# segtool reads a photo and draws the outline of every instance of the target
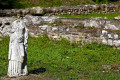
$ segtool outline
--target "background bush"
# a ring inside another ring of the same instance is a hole
[[[83,4],[93,4],[98,3],[96,4],[103,3],[107,3],[116,2],[117,4],[118,0],[0,0],[0,8],[3,9],[19,8],[27,8],[35,6],[50,7],[52,7],[57,6],[55,7],[62,6],[73,6]]]

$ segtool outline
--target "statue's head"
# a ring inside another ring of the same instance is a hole
[[[13,29],[14,28],[17,28],[22,27],[20,28],[26,27],[25,23],[20,19],[15,20],[12,24]]]

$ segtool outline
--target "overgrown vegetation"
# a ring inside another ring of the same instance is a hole
[[[27,8],[36,6],[47,7],[51,7],[66,6],[74,6],[82,4],[93,4],[98,3],[96,4],[107,3],[112,3],[110,2],[114,3],[112,2],[118,3],[118,0],[117,1],[115,0],[0,0],[0,4],[2,9],[4,9],[9,8],[7,9],[12,8]]]
[[[72,43],[65,39],[60,40],[60,41],[51,39],[46,36],[42,36],[44,37],[37,37],[39,38],[33,37],[29,37],[28,43],[28,69],[31,73],[37,70],[36,72],[41,76],[49,76],[53,77],[58,78],[61,80],[77,80],[81,79],[86,80],[119,80],[120,78],[119,72],[116,72],[112,71],[108,73],[103,73],[102,70],[103,70],[102,65],[109,64],[119,63],[120,61],[120,50],[116,49],[114,49],[110,46],[96,43],[97,42],[92,42],[94,43],[84,45],[81,49],[80,46],[79,48],[80,44]],[[8,60],[7,58],[8,54],[9,38],[7,37],[3,38],[2,37],[2,41],[0,41],[0,76],[4,76],[7,74]],[[42,69],[43,70],[38,70],[38,69]],[[39,73],[40,72],[42,73]]]
[[[73,15],[56,15],[62,17],[75,18],[79,18],[84,19],[85,18],[89,18],[93,17],[93,18],[97,17],[101,18],[114,19],[114,17],[116,17],[120,15],[120,13],[105,13],[107,14],[103,13],[99,13],[101,14],[95,13],[89,13],[91,14],[87,14]]]
[[[92,0],[95,2],[99,4],[100,4],[107,3],[105,4],[112,3],[118,3],[120,1],[118,0]]]

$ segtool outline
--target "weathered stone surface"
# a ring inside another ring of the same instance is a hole
[[[10,31],[10,35],[9,50],[8,58],[9,62],[8,71],[8,76],[11,77],[16,77],[23,76],[28,74],[27,67],[27,63],[26,65],[27,61],[27,48],[28,44],[27,46],[28,34],[28,30],[25,24],[22,20],[18,19],[19,20],[15,20],[12,24],[12,29]]]
[[[72,15],[87,14],[94,12],[99,13],[113,13],[120,12],[120,4],[103,4],[99,5],[95,4],[97,5],[85,5],[71,6],[67,6],[55,7],[43,8],[38,6],[38,7],[29,8],[25,9],[19,9],[5,10],[0,10],[0,16],[24,16],[28,14],[37,15],[58,15],[58,14],[62,15],[67,14]],[[115,19],[119,19],[119,17],[115,17]]]
[[[119,37],[118,38],[119,35],[118,34],[114,34],[114,39],[118,39]]]
[[[70,18],[59,18],[64,24],[67,23],[71,24],[69,23],[74,24],[82,24],[86,27],[90,27],[101,28],[115,30],[119,30],[120,28],[120,22],[116,20],[110,20],[95,18],[90,18],[84,19]]]
[[[72,42],[73,41],[83,41],[87,43],[91,43],[92,41],[96,41],[100,43],[108,44],[108,45],[120,47],[120,35],[119,31],[120,27],[120,21],[115,20],[111,20],[96,18],[79,19],[77,18],[63,18],[52,16],[36,16],[27,15],[21,19],[25,22],[25,23],[29,29],[29,35],[37,37],[46,34],[50,37],[54,38],[55,39],[60,39],[60,37],[62,37],[66,38]],[[0,24],[1,22],[0,28],[3,27],[5,28],[2,30],[0,30],[1,37],[10,35],[11,25],[12,22],[18,18],[8,17],[1,17],[0,20]]]
[[[120,15],[115,17],[114,18],[114,19],[118,19],[119,20],[120,19]]]
[[[115,73],[113,72],[117,73],[115,72],[119,73],[120,71],[120,63],[116,63],[114,64],[113,64],[109,65],[111,64],[103,65],[102,64],[103,70],[102,72],[106,72],[109,73],[107,72],[111,73],[109,72]]]
[[[33,14],[43,15],[44,13],[44,9],[41,7],[34,7],[30,9],[30,13]]]

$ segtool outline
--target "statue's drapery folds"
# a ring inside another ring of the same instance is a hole
[[[8,76],[11,77],[16,77],[24,75],[27,75],[28,74],[27,67],[27,62],[26,64],[27,60],[27,46],[28,34],[28,30],[25,24],[22,20],[18,19],[19,20],[15,20],[12,24],[12,28],[10,37],[9,48],[9,53],[8,58],[9,62],[8,71]]]

